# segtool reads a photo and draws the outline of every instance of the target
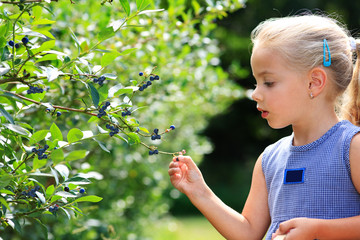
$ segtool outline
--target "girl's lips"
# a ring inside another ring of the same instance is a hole
[[[266,118],[268,116],[269,112],[262,109],[258,107],[257,109],[261,112],[261,116],[262,118]]]
[[[265,111],[262,111],[261,113],[261,117],[264,118],[266,118],[268,116],[269,112]]]

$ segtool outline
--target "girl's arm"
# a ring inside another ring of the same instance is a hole
[[[281,223],[274,237],[279,234],[284,234],[288,233],[285,240],[298,240],[329,239],[333,240],[337,239],[341,240],[354,239],[360,239],[360,216],[354,216],[354,217],[338,219],[333,219],[329,220],[319,219],[297,218]],[[349,158],[351,169],[352,182],[360,195],[360,134],[358,134],[353,137],[350,147],[350,153]]]
[[[267,192],[264,177],[261,166],[261,155],[259,158],[254,169],[252,183],[249,195],[243,210],[242,214],[237,212],[222,202],[211,190],[206,184],[200,171],[190,157],[183,156],[179,156],[170,163],[169,170],[170,179],[175,188],[187,195],[190,200],[202,213],[217,230],[228,240],[247,239],[245,240],[254,239],[258,240],[262,239],[266,232],[270,222],[269,211],[267,201]]]

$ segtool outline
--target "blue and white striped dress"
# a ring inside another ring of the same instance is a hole
[[[268,202],[271,219],[271,224],[265,240],[270,240],[272,235],[278,228],[280,223],[293,218],[302,217],[328,219],[345,218],[360,215],[360,195],[355,188],[352,182],[350,172],[349,153],[350,143],[354,135],[360,131],[360,128],[353,125],[348,121],[344,120],[335,125],[319,139],[309,144],[301,146],[292,146],[293,135],[284,138],[266,148],[262,157],[262,166],[265,177],[268,193]]]

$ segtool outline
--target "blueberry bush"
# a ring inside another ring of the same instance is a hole
[[[228,79],[226,73],[221,69],[219,59],[221,52],[212,36],[217,19],[243,6],[241,1],[230,0],[205,2],[178,0],[171,1],[129,0],[0,0],[0,181],[0,238],[7,239],[52,239],[144,239],[144,229],[157,219],[167,213],[171,198],[177,196],[177,192],[168,188],[167,166],[172,157],[189,152],[197,162],[211,149],[211,144],[197,134],[204,128],[209,117],[224,110],[235,99],[243,96],[242,90]]]

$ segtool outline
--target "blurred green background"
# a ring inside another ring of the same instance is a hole
[[[123,50],[132,47],[138,48],[136,52],[118,59],[107,68],[121,76],[116,80],[125,85],[137,77],[139,71],[157,65],[156,73],[161,76],[161,84],[153,87],[146,94],[133,100],[142,108],[138,120],[150,129],[156,128],[164,129],[175,123],[177,129],[158,146],[170,151],[185,149],[199,165],[207,183],[222,200],[237,211],[241,211],[249,190],[253,165],[259,155],[267,145],[290,133],[290,128],[273,131],[259,115],[255,103],[247,97],[247,90],[252,89],[255,81],[252,77],[249,62],[251,51],[249,36],[252,29],[264,19],[299,13],[305,10],[313,12],[323,11],[327,14],[337,14],[342,22],[346,23],[355,37],[358,33],[360,24],[360,1],[346,0],[252,0],[245,1],[184,0],[157,0],[152,4],[151,8],[165,8],[164,12],[154,13],[141,17],[137,23],[146,27],[125,30],[104,43],[105,47]],[[85,160],[74,163],[77,168],[94,176],[94,183],[88,187],[87,192],[105,197],[101,203],[85,205],[84,216],[69,220],[63,217],[44,219],[51,233],[49,239],[125,239],[129,240],[144,239],[181,239],[200,240],[223,239],[191,204],[187,198],[172,187],[168,180],[167,169],[171,156],[148,157],[146,149],[133,146],[128,146],[117,138],[105,143],[110,153],[103,152],[95,142],[76,147],[88,148],[90,152]],[[70,54],[76,49],[68,32],[70,27],[81,41],[90,44],[100,29],[124,17],[119,2],[115,0],[112,5],[99,6],[99,0],[77,1],[73,6],[66,0],[59,0],[51,9],[57,22],[52,32],[57,40],[57,46]],[[19,236],[9,229],[0,234],[4,239],[40,239],[40,230],[29,223],[28,228],[24,228],[24,236]],[[61,129],[76,127],[86,131],[87,119],[69,113],[61,123],[57,123]],[[71,96],[54,97],[54,101],[67,102]],[[91,60],[100,62],[98,56],[94,55]],[[40,119],[44,116],[39,114],[33,121]],[[38,122],[39,126],[44,127],[46,122]],[[77,105],[79,101],[75,100],[72,104]],[[70,93],[76,97],[75,90]],[[208,12],[204,16],[198,13]]]

